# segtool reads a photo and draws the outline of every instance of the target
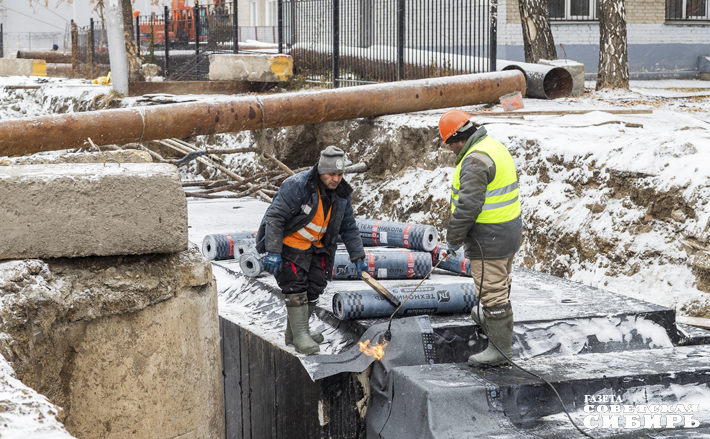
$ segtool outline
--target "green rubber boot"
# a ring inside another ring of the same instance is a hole
[[[493,342],[508,358],[512,358],[513,311],[509,303],[502,306],[484,308],[483,314],[485,327],[489,341],[487,348],[483,352],[469,356],[468,363],[470,367],[490,367],[509,364],[508,360],[493,346]]]
[[[293,345],[293,333],[291,330],[288,317],[287,318],[287,327],[285,333],[285,345]],[[309,327],[309,333],[311,337],[314,341],[319,344],[324,341],[324,336],[319,332],[311,332]],[[308,312],[309,320],[314,313],[316,305],[315,302],[308,302]]]
[[[290,294],[285,295],[285,302],[286,306],[288,327],[292,333],[293,343],[297,352],[306,355],[311,355],[320,352],[318,344],[314,342],[309,333],[309,314],[307,296],[305,292],[304,293]]]
[[[471,316],[473,320],[478,326],[482,327],[484,331],[487,331],[487,328],[485,327],[486,321],[484,308],[477,306],[472,308],[471,312]],[[479,311],[480,313],[480,320],[479,317]]]

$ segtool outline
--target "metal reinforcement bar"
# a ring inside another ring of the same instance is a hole
[[[519,71],[506,71],[351,87],[334,90],[289,93],[255,96],[242,96],[229,101],[184,103],[46,116],[2,121],[0,125],[0,156],[23,155],[38,152],[83,147],[88,137],[97,145],[116,144],[251,130],[325,122],[496,102],[501,96],[516,91],[525,92],[525,76]]]

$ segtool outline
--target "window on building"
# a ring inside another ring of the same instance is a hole
[[[597,20],[598,16],[598,4],[597,0],[548,0],[548,10],[551,21],[582,21]]]
[[[266,5],[267,9],[267,19],[266,26],[278,26],[278,4],[276,0],[269,0]]]
[[[258,2],[256,1],[251,1],[250,4],[250,25],[253,26],[258,26]]]
[[[708,0],[666,0],[666,20],[706,20],[710,19],[708,8]]]

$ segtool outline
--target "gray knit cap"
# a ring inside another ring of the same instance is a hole
[[[324,150],[322,151],[318,165],[318,170],[319,174],[327,174],[344,173],[344,161],[345,155],[343,150],[334,146],[329,146]]]

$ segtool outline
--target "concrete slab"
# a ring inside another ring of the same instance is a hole
[[[0,259],[97,256],[179,252],[187,249],[187,214],[186,201],[177,169],[174,165],[145,163],[104,163],[89,164],[19,165],[0,167],[0,223],[4,232],[0,235]]]
[[[663,437],[702,437],[688,435],[696,428],[706,433],[710,423],[710,413],[704,403],[710,385],[710,346],[696,346],[652,350],[641,352],[628,351],[609,354],[594,354],[519,360],[518,365],[528,371],[544,378],[553,384],[576,423],[597,437],[627,437],[640,438]],[[553,390],[539,379],[514,367],[474,370],[464,364],[437,364],[421,366],[410,366],[393,369],[394,394],[391,420],[397,427],[405,428],[408,422],[398,422],[396,414],[416,400],[424,414],[415,419],[428,419],[419,429],[445,427],[448,435],[439,437],[464,437],[473,428],[484,428],[491,417],[499,420],[496,427],[504,426],[508,437],[576,438],[581,436],[567,419]],[[445,401],[480,400],[483,391],[483,401],[472,418],[469,404],[446,404]],[[694,428],[688,428],[683,418],[672,426],[667,425],[669,415],[689,415],[695,422]],[[644,415],[657,415],[659,425],[651,429],[653,421],[644,419]],[[462,423],[436,423],[447,419],[460,419]],[[407,437],[382,434],[381,439]],[[627,411],[615,417],[614,407]],[[629,424],[632,415],[636,415],[637,425]],[[690,411],[677,411],[679,406]],[[608,418],[604,427],[602,417]],[[653,435],[662,432],[670,435]]]
[[[0,76],[47,76],[47,66],[45,60],[29,59],[12,59],[0,58]]]
[[[35,154],[30,156],[10,157],[0,159],[0,166],[15,165],[28,165],[68,163],[96,163],[100,164],[111,163],[151,163],[152,159],[149,153],[145,151],[135,150],[122,150],[118,151],[87,152],[78,153],[70,152],[65,154],[45,153]]]
[[[215,80],[269,82],[284,82],[290,80],[293,75],[293,60],[289,55],[277,54],[211,54],[209,57],[210,61],[209,72],[209,80]]]

